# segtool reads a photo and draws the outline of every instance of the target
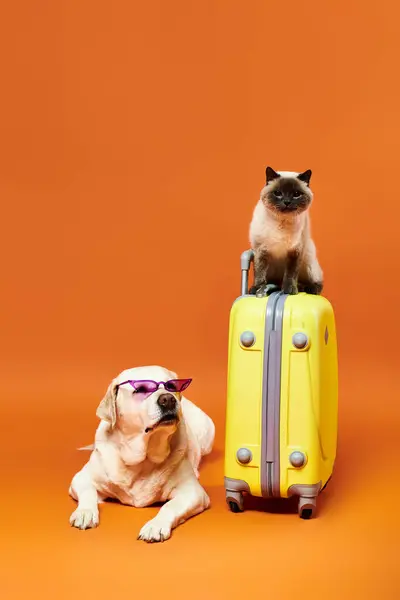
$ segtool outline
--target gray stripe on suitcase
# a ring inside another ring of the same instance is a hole
[[[268,425],[271,425],[269,406],[270,392],[271,388],[270,381],[270,360],[272,352],[270,350],[270,335],[274,328],[274,317],[276,304],[280,293],[274,293],[269,297],[266,307],[264,343],[263,378],[262,393],[262,420],[261,443],[261,488],[262,496],[267,497],[272,496],[272,485],[271,462],[268,462],[268,442],[270,438],[268,434]]]
[[[263,376],[262,403],[262,433],[261,456],[261,489],[263,497],[280,497],[280,491],[280,398],[281,376],[282,332],[284,306],[287,296],[279,292],[271,294],[267,303],[265,326]]]

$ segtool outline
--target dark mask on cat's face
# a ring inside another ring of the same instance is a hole
[[[293,177],[286,177],[277,173],[271,168],[267,166],[266,173],[266,186],[263,191],[262,197],[263,201],[267,206],[275,211],[283,214],[300,213],[308,208],[312,200],[312,193],[309,187],[309,183],[311,176],[311,169]]]

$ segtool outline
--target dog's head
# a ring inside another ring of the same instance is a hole
[[[162,430],[171,435],[176,431],[182,416],[181,405],[181,390],[182,385],[176,374],[164,368],[156,366],[149,366],[130,369],[123,371],[111,382],[106,393],[97,410],[97,416],[108,423],[111,430],[117,427],[128,437],[143,433],[150,436],[157,431]]]

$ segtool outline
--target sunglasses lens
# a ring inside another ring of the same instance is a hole
[[[178,382],[175,380],[169,380],[171,381],[167,381],[164,386],[167,391],[172,392],[178,392],[179,390]]]
[[[185,390],[189,385],[191,381],[190,379],[184,379],[180,380],[171,380],[167,382],[166,381],[165,388],[166,390],[172,392],[181,392]]]
[[[191,383],[192,380],[190,379],[185,379],[187,380],[183,380],[181,388],[181,392],[187,389]]]
[[[144,381],[137,381],[133,382],[133,386],[136,392],[140,394],[151,394],[155,392],[157,390],[158,386],[156,382],[143,380]]]

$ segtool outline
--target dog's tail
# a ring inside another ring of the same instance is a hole
[[[83,447],[78,448],[78,451],[93,451],[94,449],[94,444],[93,444]]]

